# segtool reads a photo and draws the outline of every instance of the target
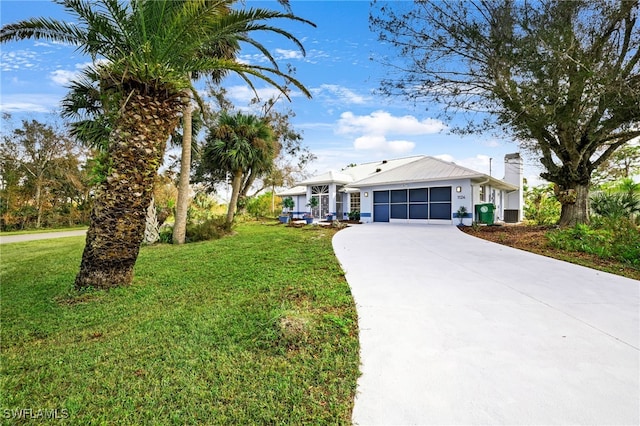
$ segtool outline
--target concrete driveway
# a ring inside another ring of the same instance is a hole
[[[448,225],[427,225],[366,224],[351,227],[336,234],[332,243],[351,287],[359,315],[362,370],[353,415],[353,422],[360,425],[461,425],[476,424],[499,425],[640,425],[640,282],[558,261],[474,238]]]
[[[71,231],[65,231],[51,232],[41,233],[23,234],[4,236],[0,236],[0,244],[5,244],[9,243],[30,241],[37,240],[57,238],[69,237],[86,235],[87,230],[75,230]]]

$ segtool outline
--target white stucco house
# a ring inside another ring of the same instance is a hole
[[[462,219],[464,224],[469,225],[474,221],[486,218],[487,206],[494,209],[492,221],[519,222],[523,216],[523,161],[518,153],[505,155],[505,175],[502,180],[452,163],[428,156],[418,156],[368,163],[350,167],[340,171],[329,171],[298,183],[296,187],[278,192],[280,197],[291,197],[294,201],[293,217],[297,218],[309,211],[308,200],[312,197],[318,197],[318,207],[312,212],[315,218],[347,219],[349,212],[360,211],[360,221],[365,223],[376,222],[450,223],[454,225],[460,223],[457,212],[461,205],[468,211]]]

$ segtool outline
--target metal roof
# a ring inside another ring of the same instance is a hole
[[[432,157],[425,156],[417,158],[401,167],[395,167],[389,170],[382,170],[370,176],[351,183],[347,187],[360,187],[402,183],[435,181],[449,179],[470,179],[477,183],[485,180],[493,186],[500,189],[513,190],[519,189],[515,186],[465,167],[449,162]]]
[[[282,197],[290,196],[305,195],[307,190],[306,186],[297,186],[276,192],[276,195]]]
[[[432,157],[421,155],[391,160],[385,160],[348,167],[338,172],[332,170],[305,180],[301,182],[296,187],[277,193],[285,196],[306,194],[306,186],[334,183],[344,185],[346,191],[353,192],[355,188],[390,184],[437,181],[442,180],[469,179],[474,183],[488,183],[497,189],[512,190],[518,190],[517,186],[511,184],[487,175],[459,165]]]
[[[348,167],[338,172],[332,170],[297,183],[299,185],[315,185],[332,183],[345,184],[349,184],[363,179],[381,172],[390,170],[424,157],[425,156],[415,156],[398,159],[379,161]]]

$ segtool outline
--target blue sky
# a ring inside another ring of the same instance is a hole
[[[295,112],[294,127],[303,133],[304,143],[319,158],[307,168],[309,172],[340,169],[351,163],[358,163],[423,154],[438,157],[488,174],[492,157],[492,176],[503,178],[503,159],[505,154],[519,151],[516,143],[491,136],[477,136],[462,137],[447,133],[451,123],[439,121],[432,106],[411,103],[398,98],[388,99],[375,93],[387,71],[376,59],[392,53],[389,47],[379,43],[375,34],[369,30],[369,1],[309,1],[291,0],[292,13],[315,22],[317,27],[282,21],[282,26],[302,40],[307,54],[304,58],[292,43],[273,34],[256,37],[267,46],[282,66],[290,64],[296,68],[296,76],[314,95],[310,100],[295,92],[288,107]],[[47,119],[59,106],[60,101],[67,91],[65,85],[91,60],[77,53],[73,47],[41,41],[21,41],[1,45],[0,59],[2,74],[0,82],[0,110],[14,114],[15,118]],[[22,19],[44,16],[68,20],[61,6],[48,1],[24,0],[20,1],[2,0],[0,4],[0,17],[2,25]],[[231,100],[239,107],[244,107],[254,94],[240,79],[229,77],[222,83],[228,90]],[[525,176],[533,184],[539,171],[534,160],[525,158]],[[262,59],[252,50],[243,47],[239,59],[257,64]],[[276,0],[263,2],[245,1],[247,7],[265,7],[281,9]],[[274,90],[257,81],[258,93],[268,97]]]

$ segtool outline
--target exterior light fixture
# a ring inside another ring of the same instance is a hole
[[[457,186],[456,188],[456,192],[460,193],[462,191],[462,187],[461,186]]]
[[[365,192],[364,195],[364,197],[368,197],[368,192]]]

